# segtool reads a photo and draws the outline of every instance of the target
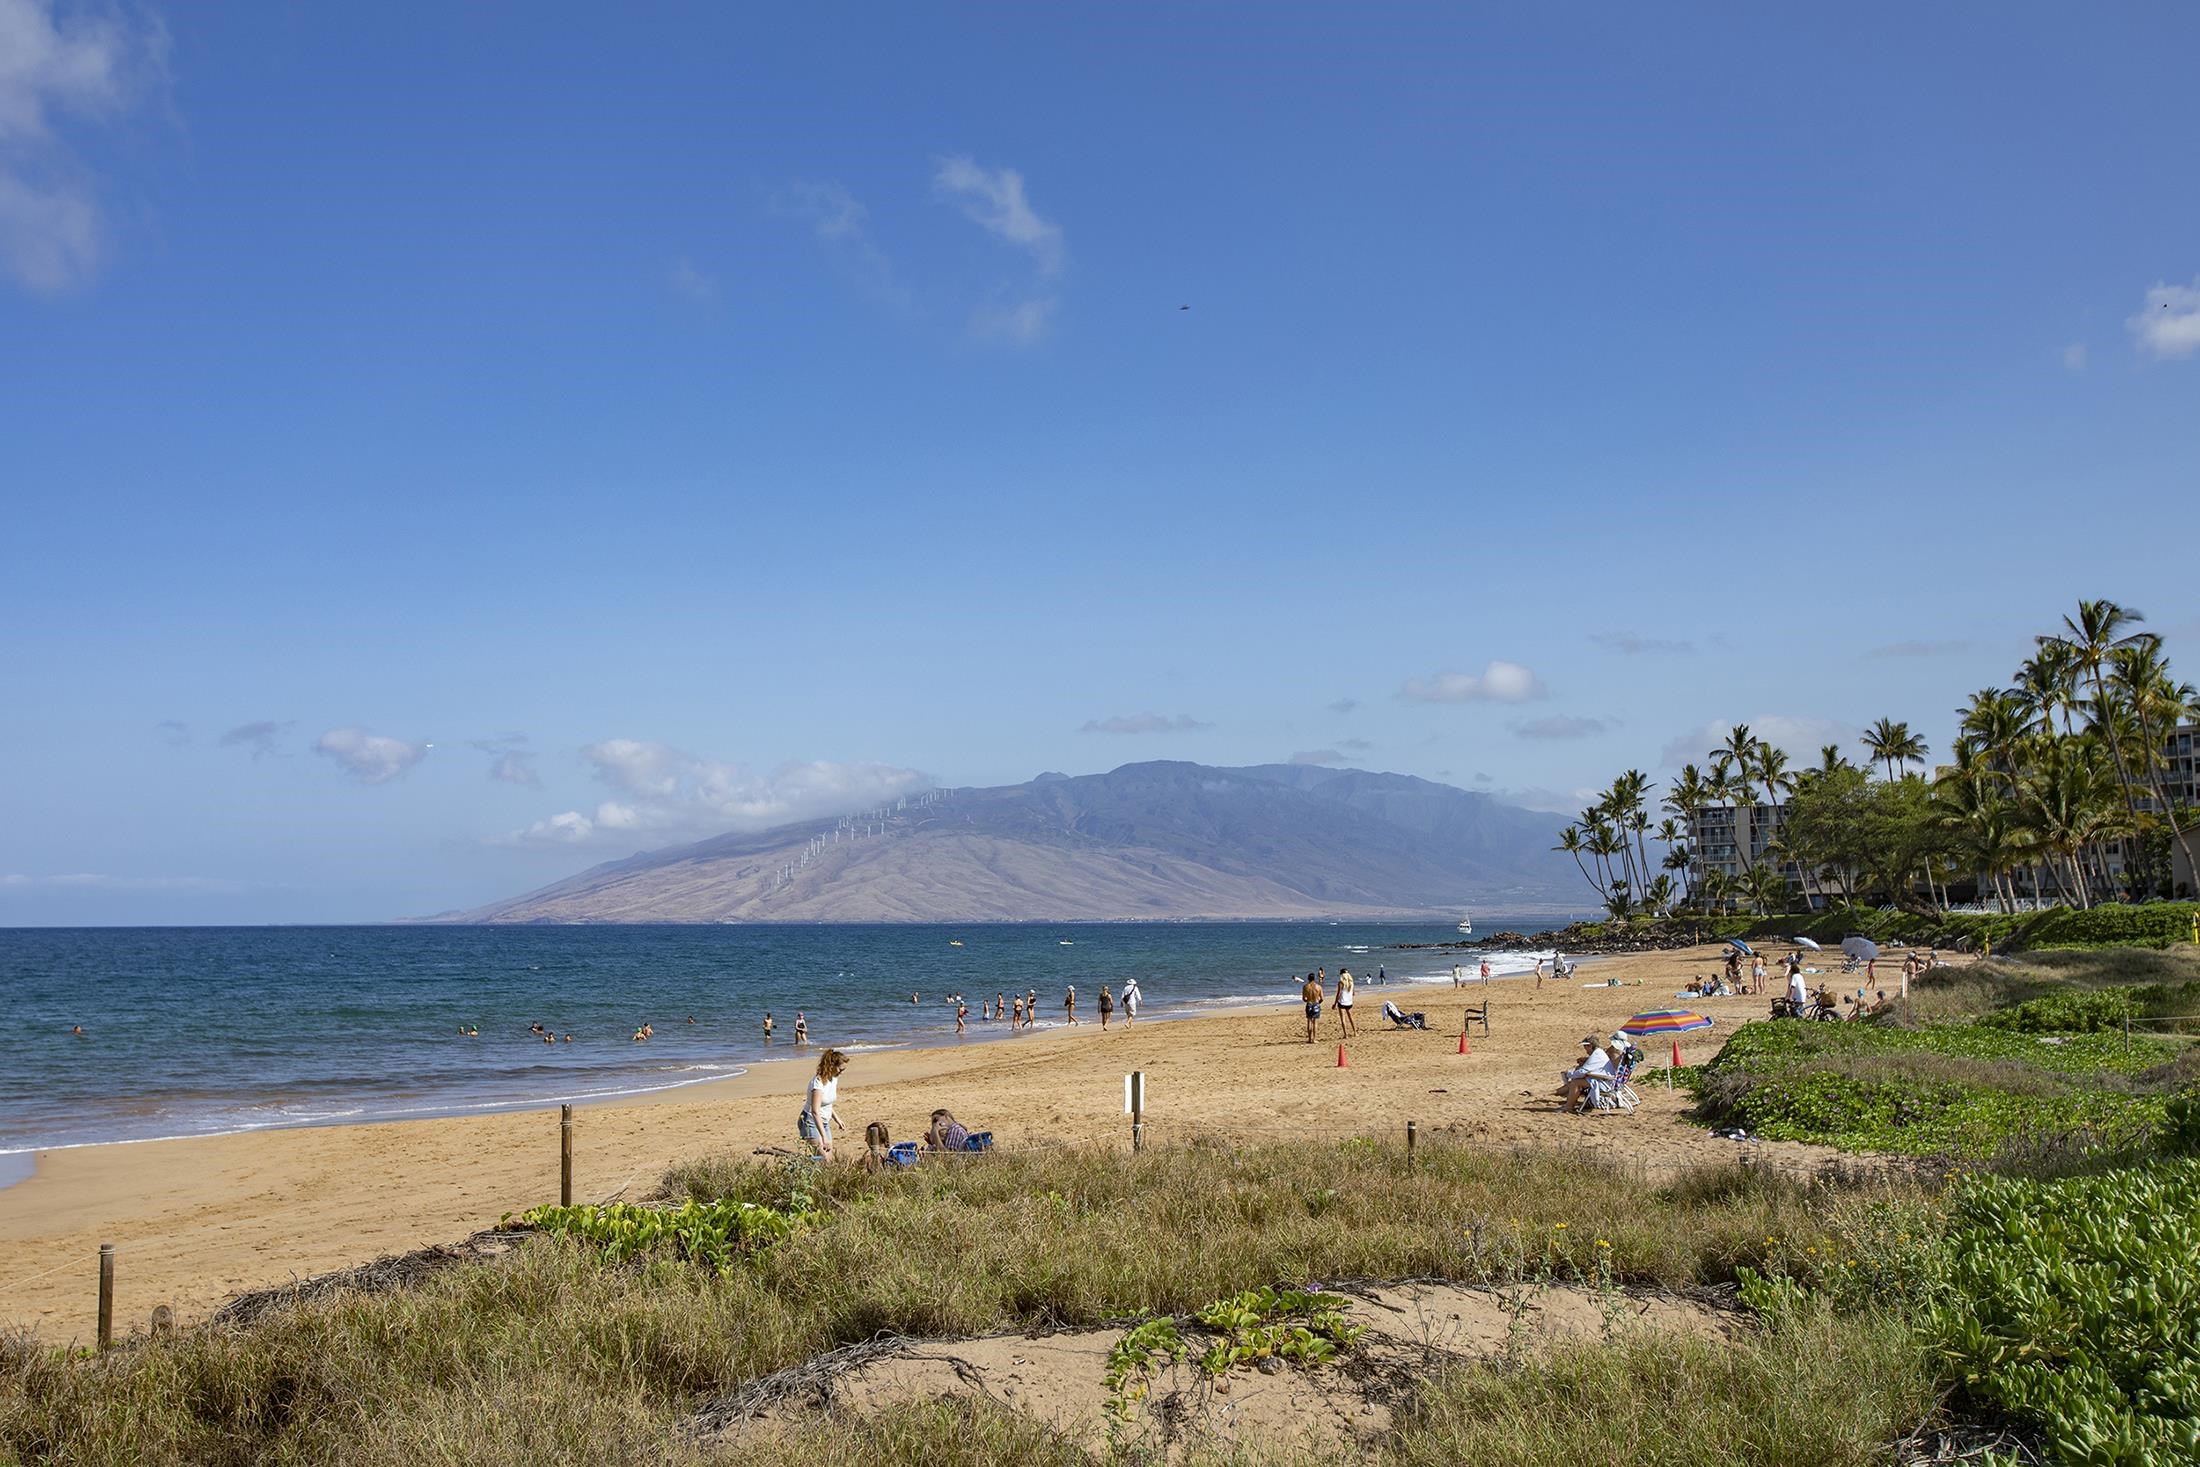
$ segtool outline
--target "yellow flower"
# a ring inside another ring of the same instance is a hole
[[[1563,1231],[1568,1227],[1568,1223],[1562,1221],[1554,1224],[1554,1230]]]
[[[1608,1249],[1612,1246],[1608,1241],[1602,1238],[1595,1239],[1596,1247]]]

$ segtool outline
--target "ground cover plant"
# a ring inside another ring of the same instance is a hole
[[[2106,1031],[2042,1034],[2016,1024],[1958,1023],[1907,1029],[1891,1024],[1768,1021],[1747,1025],[1694,1077],[1700,1117],[1713,1124],[1737,1125],[1768,1139],[1816,1141],[1852,1149],[1983,1160],[2047,1136],[2084,1138],[2084,1145],[2113,1149],[2147,1145],[2163,1132],[2170,1089],[2146,1079],[2184,1052],[2176,1042]]]

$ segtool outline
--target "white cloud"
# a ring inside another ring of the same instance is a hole
[[[1063,258],[1063,235],[1059,226],[1039,216],[1026,199],[1023,176],[1013,169],[986,170],[966,155],[940,159],[934,177],[935,191],[956,201],[968,218],[1007,243],[1029,252],[1043,275],[1059,271]]]
[[[1414,702],[1451,703],[1474,701],[1523,702],[1545,697],[1547,689],[1529,668],[1519,664],[1500,659],[1490,661],[1480,675],[1449,671],[1439,672],[1427,678],[1409,679],[1400,690],[1400,696]]]
[[[1554,715],[1549,717],[1511,724],[1512,730],[1517,737],[1534,740],[1568,740],[1597,736],[1607,731],[1612,725],[1611,721],[1596,718],[1561,715]]]
[[[527,747],[529,740],[524,733],[505,733],[492,738],[472,741],[470,746],[493,757],[487,774],[492,780],[529,787],[538,787],[541,782],[534,768],[535,753]]]
[[[1645,637],[1631,632],[1615,631],[1590,635],[1590,640],[1605,649],[1629,656],[1662,653],[1687,654],[1696,651],[1691,641]]]
[[[1020,346],[1031,346],[1044,339],[1049,329],[1057,302],[1052,296],[1032,298],[1002,306],[981,306],[972,313],[969,326],[970,334],[978,340]]]
[[[1491,789],[1483,792],[1504,803],[1536,812],[1572,816],[1601,798],[1602,791],[1585,786],[1567,790],[1559,790],[1536,786],[1513,789]]]
[[[2144,307],[2126,321],[2141,350],[2159,360],[2180,359],[2192,356],[2200,347],[2200,277],[2196,277],[2192,286],[2158,284],[2147,293]]]
[[[2073,373],[2082,373],[2087,369],[2089,362],[2089,349],[2083,342],[2072,342],[2063,348],[2061,354],[2062,363],[2067,370]]]
[[[667,282],[675,292],[698,304],[709,305],[717,302],[719,295],[719,282],[715,277],[696,268],[689,259],[683,257],[674,262],[667,274]]]
[[[929,787],[929,779],[916,771],[877,763],[789,762],[761,776],[744,764],[704,759],[655,741],[615,738],[582,749],[598,780],[614,792],[590,813],[568,809],[505,837],[507,844],[577,845],[614,840],[694,838],[731,831],[747,831],[850,812]]]
[[[432,745],[424,743],[413,743],[347,726],[328,730],[315,744],[314,751],[331,759],[359,782],[374,785],[386,783],[404,774],[421,761]]]
[[[1334,748],[1322,749],[1292,753],[1287,762],[1293,765],[1340,765],[1347,762],[1346,755]]]
[[[51,295],[85,283],[98,270],[103,246],[101,216],[92,177],[56,128],[61,116],[96,123],[116,119],[165,88],[166,32],[155,19],[136,19],[103,7],[59,17],[51,0],[0,0],[0,267],[31,292]]]
[[[1079,729],[1080,733],[1102,733],[1124,735],[1198,731],[1208,729],[1211,725],[1184,715],[1168,717],[1148,712],[1131,715],[1117,715],[1102,719],[1089,720]]]
[[[1828,744],[1846,744],[1856,741],[1862,732],[1857,726],[1824,718],[1761,713],[1745,720],[1753,737],[1769,743],[1789,755],[1791,762],[1815,764],[1821,748]],[[1662,766],[1675,769],[1686,763],[1706,764],[1714,750],[1723,745],[1734,725],[1726,720],[1713,720],[1671,740],[1661,753]]]

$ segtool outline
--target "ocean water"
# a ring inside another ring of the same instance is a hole
[[[1007,1040],[1008,1024],[978,1017],[995,993],[1038,989],[1040,1028],[1061,1023],[1064,985],[1077,985],[1080,1018],[1092,1022],[1099,987],[1136,975],[1146,996],[1141,1019],[1292,997],[1306,971],[1347,966],[1370,981],[1382,966],[1408,1009],[1412,983],[1448,983],[1451,963],[1489,958],[1500,976],[1528,971],[1534,952],[1461,954],[1428,946],[1458,939],[1448,924],[1167,923],[1163,924],[238,928],[0,930],[0,1184],[21,1172],[27,1151],[110,1141],[455,1113],[614,1098],[718,1079],[792,1055],[792,1023],[805,1011],[813,1044],[870,1047]],[[1479,930],[1537,932],[1551,923],[1478,917]],[[950,994],[969,1002],[969,1035],[956,1038]],[[760,1026],[767,1010],[778,1020],[778,1041],[766,1045]],[[528,1027],[538,1021],[561,1038],[546,1046]],[[655,1028],[649,1043],[631,1040],[645,1020]],[[1370,1015],[1384,993],[1362,989]]]

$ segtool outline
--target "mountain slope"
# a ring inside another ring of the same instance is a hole
[[[1156,761],[1089,776],[1047,775],[1024,785],[948,791],[854,823],[828,820],[717,838],[608,863],[527,895],[464,914],[456,920],[483,922],[797,921],[944,921],[1357,916],[1498,907],[1510,912],[1578,907],[1578,874],[1550,848],[1558,820],[1410,776],[1288,766],[1227,769]]]

